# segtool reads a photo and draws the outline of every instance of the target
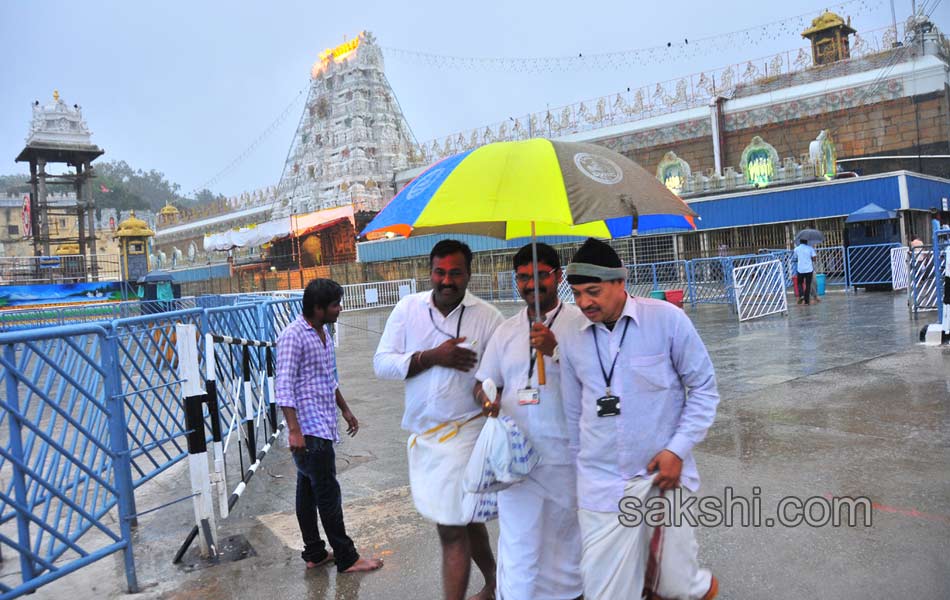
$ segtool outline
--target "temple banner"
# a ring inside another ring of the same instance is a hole
[[[107,282],[64,284],[45,284],[14,286],[0,286],[0,308],[7,308],[24,306],[89,302],[101,302],[123,300],[122,282]]]

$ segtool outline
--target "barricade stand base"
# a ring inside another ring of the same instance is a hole
[[[203,557],[197,547],[192,549],[175,562],[181,571],[190,572],[204,569],[226,563],[236,562],[251,557],[257,556],[257,553],[244,535],[237,534],[224,538],[220,538],[216,558],[212,559]]]
[[[938,346],[948,341],[944,339],[946,337],[942,329],[942,327],[938,322],[933,324],[929,324],[923,332],[922,339],[921,341],[926,345],[933,346]]]

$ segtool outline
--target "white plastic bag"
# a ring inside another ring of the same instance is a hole
[[[463,481],[463,488],[469,493],[483,493],[501,490],[525,478],[540,461],[540,456],[510,417],[502,415],[496,418],[488,418],[476,442],[467,466]]]

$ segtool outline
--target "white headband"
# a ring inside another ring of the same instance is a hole
[[[573,276],[591,277],[603,281],[610,281],[620,279],[626,279],[628,275],[628,270],[624,267],[609,267],[587,263],[571,262],[566,269],[566,274],[568,277]]]

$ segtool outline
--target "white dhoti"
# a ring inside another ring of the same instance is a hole
[[[656,528],[643,524],[630,528],[620,523],[621,512],[597,512],[580,509],[578,515],[583,541],[583,553],[581,565],[584,582],[584,596],[586,600],[640,599],[645,586],[666,600],[680,599],[691,600],[703,598],[710,589],[712,578],[710,571],[698,567],[698,547],[692,527],[685,523],[678,527],[661,527],[659,535],[654,536]],[[660,490],[652,485],[652,478],[633,478],[626,486],[624,496],[638,496],[642,506],[648,498],[658,495]]]
[[[422,433],[410,436],[407,445],[411,492],[416,509],[423,517],[442,525],[465,525],[475,522],[485,522],[497,516],[496,494],[474,494],[465,492],[462,485],[466,466],[484,421],[481,417],[470,421],[449,422]]]
[[[525,480],[498,492],[499,525],[497,594],[498,600],[569,600],[579,597],[583,591],[580,563],[582,545],[576,510],[574,466],[564,465],[538,465]]]

